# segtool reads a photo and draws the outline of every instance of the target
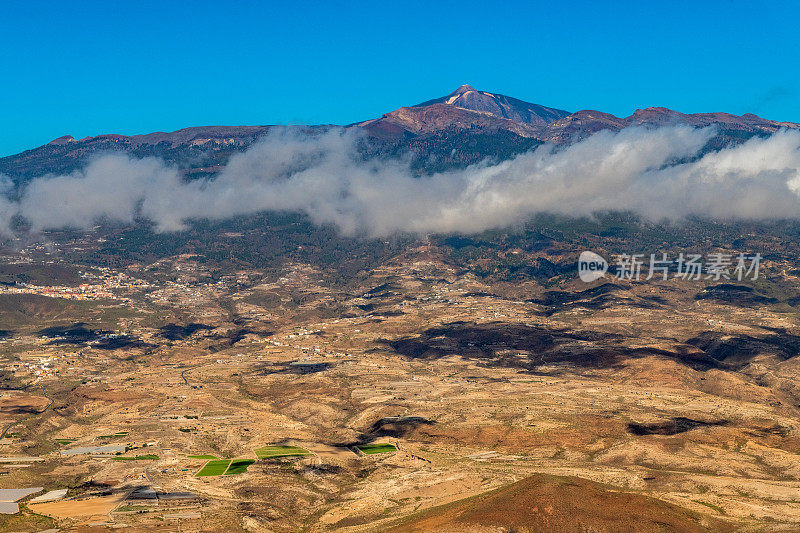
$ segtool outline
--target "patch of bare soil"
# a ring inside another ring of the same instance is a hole
[[[403,521],[388,530],[394,532],[450,532],[511,530],[561,532],[694,532],[731,531],[734,527],[720,520],[707,518],[677,506],[652,498],[636,494],[615,491],[605,485],[578,478],[538,474],[508,486],[447,505],[435,508]]]

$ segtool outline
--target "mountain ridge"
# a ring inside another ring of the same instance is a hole
[[[656,127],[670,125],[687,125],[693,127],[718,126],[717,146],[741,142],[753,136],[770,134],[782,128],[800,129],[799,123],[765,119],[748,112],[740,116],[722,112],[686,114],[663,107],[638,108],[627,118],[595,110],[567,111],[525,101],[505,95],[478,90],[466,83],[447,95],[410,106],[404,106],[375,118],[342,126],[331,125],[285,126],[306,133],[318,132],[337,127],[362,130],[375,148],[366,151],[369,155],[390,156],[410,150],[420,158],[432,156],[439,159],[438,165],[428,170],[437,170],[449,164],[464,166],[486,158],[503,159],[542,143],[571,144],[603,130],[617,131],[630,126]],[[274,127],[270,125],[249,126],[203,126],[183,128],[172,132],[155,132],[129,136],[111,133],[77,139],[66,134],[42,146],[0,158],[0,174],[8,175],[17,186],[37,176],[71,172],[83,166],[93,154],[111,151],[122,151],[137,157],[156,156],[180,168],[187,175],[211,175],[222,166],[233,153],[244,150]]]
[[[604,129],[616,129],[636,125],[657,126],[683,124],[700,127],[716,124],[737,127],[749,131],[761,131],[771,133],[782,127],[800,130],[800,123],[766,119],[749,112],[740,116],[724,112],[685,113],[659,106],[636,109],[629,117],[620,117],[600,111],[588,109],[571,112],[525,101],[508,96],[478,90],[466,83],[447,95],[410,106],[405,106],[376,118],[350,124],[344,127],[359,127],[378,132],[374,125],[387,119],[400,127],[415,134],[429,133],[437,129],[456,126],[452,121],[460,120],[476,122],[475,114],[489,116],[506,124],[509,130],[528,133],[536,132],[544,137],[540,139],[555,142],[568,142],[559,132],[567,130],[566,124],[597,122]],[[189,126],[170,132],[154,132],[129,136],[110,133],[76,139],[68,135],[57,138],[42,146],[1,158],[11,157],[47,146],[61,146],[76,143],[125,140],[132,145],[153,145],[165,142],[175,145],[183,143],[198,145],[210,142],[233,144],[248,137],[263,135],[276,125],[250,125],[228,126]],[[427,112],[428,119],[418,124],[411,118]],[[495,127],[500,123],[487,119],[482,126]],[[304,126],[305,128],[336,127],[331,124]],[[443,109],[461,110],[469,113],[453,112],[447,116]]]

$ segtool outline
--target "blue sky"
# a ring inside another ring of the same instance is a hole
[[[86,0],[82,2],[5,1],[0,9],[0,156],[13,154],[69,133],[77,138],[104,133],[134,134],[216,124],[350,123],[449,93],[461,84],[567,110],[596,109],[625,116],[637,108],[660,105],[686,112],[726,111],[738,114],[752,112],[772,119],[800,121],[800,39],[796,28],[800,4],[777,2],[762,6],[740,0],[715,2],[505,2],[347,2],[126,2]]]

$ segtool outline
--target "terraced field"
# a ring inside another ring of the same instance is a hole
[[[231,463],[231,460],[224,459],[222,460],[212,460],[207,463],[195,476],[199,477],[218,476],[223,474],[227,469]]]
[[[248,459],[243,460],[233,460],[228,468],[225,472],[225,475],[231,475],[240,474],[246,472],[248,467],[253,464],[256,460]]]
[[[394,452],[398,450],[394,445],[386,443],[388,444],[369,444],[357,446],[357,449],[363,453],[368,455],[372,454],[376,454]]]
[[[293,457],[309,455],[312,453],[311,452],[303,448],[295,446],[273,445],[267,446],[254,450],[259,459],[277,458],[284,457]]]

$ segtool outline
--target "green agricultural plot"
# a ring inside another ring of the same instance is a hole
[[[96,437],[99,439],[108,439],[124,437],[128,435],[128,433],[126,432],[118,432],[113,434],[107,435],[103,435]]]
[[[207,463],[196,475],[196,477],[217,476],[222,475],[228,468],[232,461],[224,459],[222,460],[212,460]]]
[[[254,450],[259,459],[273,458],[302,456],[311,454],[311,452],[300,447],[292,446],[270,445],[272,446],[266,446]]]
[[[395,446],[391,444],[367,444],[365,445],[357,446],[358,449],[365,454],[373,454],[393,452],[397,450]]]
[[[159,459],[159,455],[149,454],[144,455],[130,456],[119,456],[113,457],[113,460],[122,461],[147,460],[155,460]]]
[[[213,455],[205,454],[201,454],[203,455],[189,455],[186,457],[193,459],[199,459],[212,460],[219,459],[219,458]]]
[[[224,475],[231,475],[240,474],[246,472],[248,467],[256,461],[248,458],[243,460],[233,460]]]
[[[63,438],[56,438],[58,439],[54,439],[57,444],[64,445],[73,443],[77,441],[77,439]]]

